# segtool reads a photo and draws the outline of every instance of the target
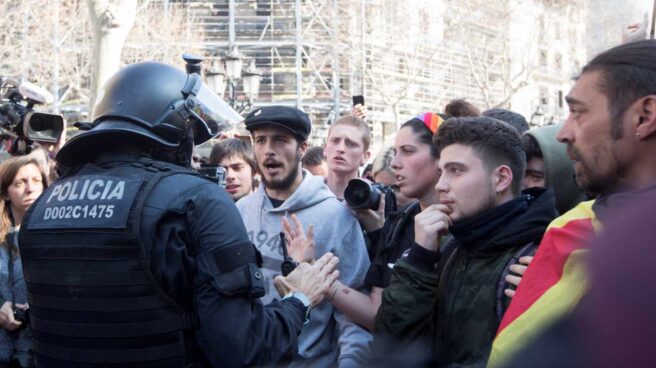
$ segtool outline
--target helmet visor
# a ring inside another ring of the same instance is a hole
[[[196,130],[195,145],[204,142],[222,132],[232,128],[243,120],[242,116],[221,99],[202,82],[200,89],[196,95],[196,104],[186,104],[189,110],[199,121],[199,125]]]

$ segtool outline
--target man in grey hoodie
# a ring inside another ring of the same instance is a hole
[[[254,151],[262,182],[257,191],[241,199],[237,204],[250,238],[263,255],[266,294],[261,301],[267,303],[279,298],[272,281],[276,274],[280,274],[283,255],[280,236],[283,216],[295,214],[305,228],[313,224],[316,258],[329,251],[340,258],[340,282],[354,288],[359,288],[370,265],[361,229],[354,216],[336,198],[325,184],[322,177],[316,177],[301,168],[301,159],[307,149],[307,139],[311,130],[310,118],[303,112],[294,108],[282,106],[270,106],[254,110],[245,119],[246,128],[252,133]],[[331,303],[324,303],[313,309],[299,339],[299,349],[291,366],[334,367],[350,367],[364,364],[371,336],[333,307]]]

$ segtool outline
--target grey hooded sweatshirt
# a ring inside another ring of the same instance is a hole
[[[545,187],[554,189],[556,200],[556,207],[561,215],[568,211],[586,198],[582,191],[577,186],[575,180],[575,174],[572,161],[567,155],[567,145],[556,140],[556,135],[562,126],[562,124],[557,124],[537,128],[529,130],[524,133],[533,137],[537,142],[541,149],[545,168]]]
[[[370,264],[361,229],[356,219],[346,207],[339,202],[320,177],[314,176],[305,170],[303,181],[292,195],[279,208],[273,208],[262,183],[256,192],[241,199],[236,203],[251,240],[263,255],[263,271],[265,278],[266,295],[261,300],[265,304],[280,298],[273,284],[273,278],[281,273],[280,267],[283,257],[280,245],[281,219],[285,214],[296,213],[305,230],[310,223],[314,226],[314,235],[317,258],[330,251],[339,257],[340,282],[354,288],[360,288]],[[364,364],[368,350],[371,335],[334,308],[330,302],[325,301],[311,311],[309,323],[303,328],[299,338],[299,349],[291,366],[314,367],[351,367]]]

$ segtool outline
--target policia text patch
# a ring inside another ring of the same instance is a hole
[[[125,228],[132,205],[143,181],[123,178],[91,175],[73,177],[57,182],[45,192],[37,203],[28,226],[31,229],[73,228]]]

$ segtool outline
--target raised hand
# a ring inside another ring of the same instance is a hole
[[[366,109],[364,105],[358,104],[359,105],[355,105],[352,109],[351,114],[352,115],[363,120],[366,120]]]
[[[307,236],[301,223],[296,215],[291,214],[291,224],[285,215],[282,219],[282,225],[285,238],[288,239],[287,244],[287,250],[290,257],[295,261],[299,263],[306,262],[312,263],[315,258],[315,247],[313,226],[311,223],[308,227]]]

